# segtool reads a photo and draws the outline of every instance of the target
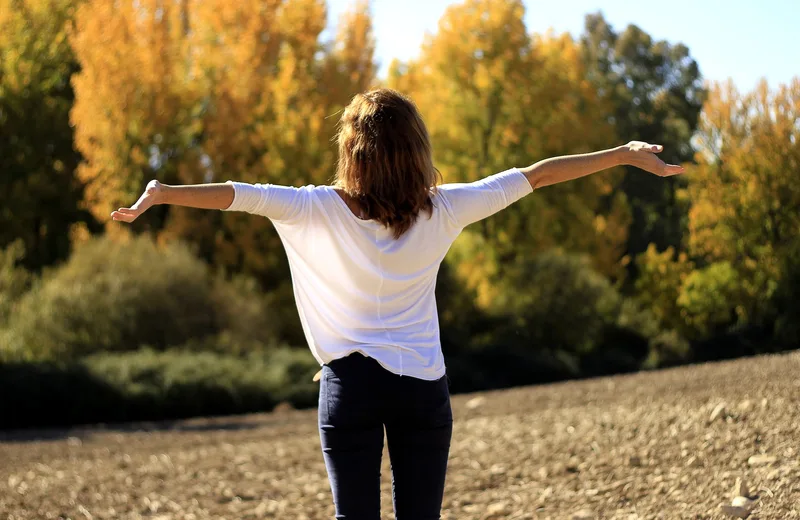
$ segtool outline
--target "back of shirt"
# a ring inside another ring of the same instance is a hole
[[[432,192],[433,209],[430,215],[423,210],[411,228],[398,239],[379,222],[357,218],[338,193],[330,186],[291,187],[234,183],[235,197],[228,211],[244,211],[265,216],[272,220],[284,244],[290,266],[295,297],[306,338],[316,359],[323,364],[357,351],[372,358],[394,373],[432,381],[445,374],[434,291],[439,267],[452,243],[464,227],[502,209],[533,190],[523,173],[513,169],[473,183],[442,185]]]

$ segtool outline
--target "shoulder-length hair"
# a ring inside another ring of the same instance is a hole
[[[441,180],[441,175],[433,165],[431,144],[426,127],[414,103],[400,93],[390,89],[376,89],[354,97],[342,114],[337,135],[339,150],[338,164],[333,184],[358,204],[364,218],[376,220],[392,230],[396,240],[413,225],[421,211],[425,210],[430,217],[433,206],[432,191]]]

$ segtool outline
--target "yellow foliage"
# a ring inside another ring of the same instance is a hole
[[[690,168],[688,194],[692,202],[690,214],[688,247],[691,253],[708,261],[728,261],[745,272],[759,271],[773,278],[778,274],[781,252],[794,241],[800,232],[800,186],[796,181],[800,161],[800,77],[771,91],[764,81],[752,92],[742,94],[730,83],[713,85],[702,115],[698,138],[697,166]]]
[[[335,40],[328,44],[320,40],[327,18],[324,0],[189,0],[165,3],[159,0],[91,0],[78,11],[72,42],[82,69],[75,79],[77,100],[71,117],[77,129],[76,144],[86,158],[79,175],[87,184],[86,199],[96,217],[107,222],[110,210],[135,198],[147,180],[153,178],[176,183],[221,182],[229,179],[297,185],[309,183],[324,184],[332,177],[336,151],[331,141],[335,119],[328,118],[374,81],[374,41],[368,5],[361,1],[342,19]],[[171,208],[160,236],[162,240],[179,237],[195,243],[206,258],[221,266],[240,268],[262,276],[285,264],[278,239],[265,219]]]
[[[753,91],[742,95],[731,82],[712,85],[702,115],[696,142],[698,164],[688,166],[686,196],[692,203],[689,215],[688,253],[705,267],[695,269],[683,254],[675,258],[671,249],[659,254],[652,245],[638,260],[640,271],[637,288],[644,302],[653,309],[665,325],[682,329],[689,337],[701,337],[712,332],[715,326],[725,326],[731,323],[757,323],[767,310],[767,304],[782,281],[785,260],[793,248],[800,230],[800,186],[795,180],[800,166],[800,77],[771,91],[764,81]]]
[[[569,35],[528,35],[523,19],[524,7],[520,0],[468,0],[449,7],[440,21],[437,32],[424,43],[420,57],[408,63],[394,62],[390,68],[389,85],[410,95],[419,106],[431,133],[436,164],[447,182],[471,181],[515,166],[524,166],[553,155],[584,152],[618,144],[612,128],[604,121],[608,110],[586,78],[579,47]],[[531,255],[557,245],[570,251],[591,253],[596,268],[611,276],[621,276],[623,256],[630,216],[624,196],[611,196],[622,172],[610,172],[546,189],[510,210],[482,224],[485,237],[507,254]],[[506,239],[500,238],[500,230],[505,231]]]

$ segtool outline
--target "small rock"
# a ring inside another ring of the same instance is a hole
[[[498,503],[493,503],[489,505],[486,512],[491,515],[502,513],[507,513],[508,511],[507,504],[504,502],[496,502]]]
[[[262,501],[254,510],[253,512],[257,518],[263,517],[268,511],[269,507],[268,503],[264,501]]]
[[[597,517],[593,511],[587,509],[583,509],[573,514],[571,518],[573,520],[593,520]]]
[[[743,519],[748,517],[750,513],[750,509],[738,506],[724,504],[720,506],[720,508],[724,514],[732,517],[739,518]]]
[[[749,497],[750,495],[748,488],[745,482],[742,478],[737,478],[733,490],[733,497]]]
[[[724,417],[726,409],[725,403],[719,403],[713,410],[709,418],[709,422],[713,422],[719,418]]]
[[[76,437],[69,437],[67,440],[67,444],[70,446],[80,446],[82,445],[82,441],[80,438]]]
[[[466,402],[465,406],[469,409],[473,409],[477,408],[483,404],[484,404],[485,400],[485,398],[481,396],[480,396],[473,398]]]
[[[732,506],[746,508],[752,510],[754,502],[748,498],[744,496],[736,496],[731,503]]]
[[[701,459],[699,457],[693,456],[686,461],[687,466],[695,468],[703,467],[703,463]]]
[[[743,411],[747,411],[751,409],[752,407],[752,402],[749,400],[745,400],[741,402],[740,403],[738,407],[738,408]]]
[[[494,464],[489,470],[491,474],[495,475],[502,474],[506,473],[507,469],[504,465],[500,464]]]
[[[777,457],[772,455],[753,455],[748,460],[748,464],[755,467],[758,466],[763,466],[771,464],[777,461]]]

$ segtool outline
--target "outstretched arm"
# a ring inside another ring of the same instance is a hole
[[[680,166],[664,164],[655,154],[662,151],[662,146],[633,141],[626,145],[608,150],[578,155],[561,156],[540,161],[526,168],[516,168],[487,177],[471,183],[444,184],[438,187],[445,197],[448,211],[456,225],[461,228],[490,216],[529,194],[534,189],[578,178],[613,167],[623,165],[631,165],[663,177],[682,173],[684,169]]]
[[[148,185],[138,201],[129,208],[120,208],[110,214],[114,221],[132,222],[153,205],[162,204],[169,204],[197,208],[223,210],[230,207],[234,199],[234,188],[231,184],[221,183],[180,186],[165,185],[153,179]]]
[[[683,173],[684,169],[680,166],[666,164],[655,155],[663,150],[662,145],[654,145],[637,141],[633,141],[625,145],[612,149],[591,153],[576,155],[569,155],[542,160],[526,168],[520,168],[521,172],[525,174],[533,189],[575,179],[613,167],[623,165],[634,166],[654,174],[664,177]]]

